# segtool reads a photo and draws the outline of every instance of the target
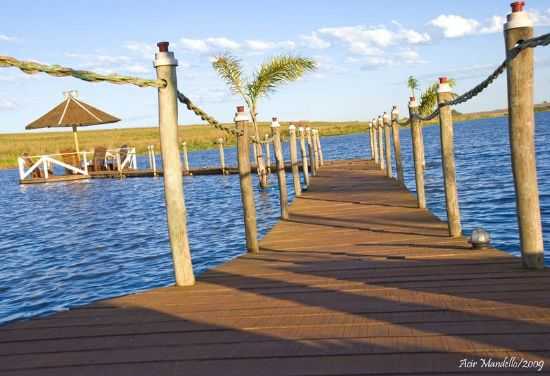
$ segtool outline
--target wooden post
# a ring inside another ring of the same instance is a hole
[[[227,174],[226,173],[225,165],[224,150],[223,144],[224,142],[223,138],[218,138],[217,142],[219,151],[220,162],[220,166],[222,174],[223,175]]]
[[[424,162],[424,148],[422,132],[420,121],[412,115],[417,111],[418,106],[415,98],[411,96],[409,103],[409,116],[411,127],[412,141],[414,168],[415,166],[415,176],[417,199],[418,207],[423,209],[426,208],[426,204],[424,180],[424,171],[425,167]]]
[[[518,219],[523,266],[529,269],[544,269],[544,252],[536,166],[535,141],[534,142],[535,126],[533,99],[533,75],[534,61],[532,48],[528,48],[520,52],[518,56],[509,63],[507,70],[508,103],[509,117],[509,131],[512,165],[515,186],[517,214]],[[512,4],[512,13],[507,16],[507,21],[504,27],[505,41],[507,54],[518,42],[533,37],[533,25],[527,13],[523,11],[524,2],[516,2]]]
[[[285,164],[281,142],[280,133],[280,125],[276,117],[273,117],[271,127],[273,139],[274,150],[276,161],[277,174],[279,187],[280,201],[281,219],[288,219],[288,196],[286,183],[286,179]]]
[[[400,146],[400,127],[398,121],[399,116],[397,106],[393,106],[391,113],[391,120],[393,135],[394,153],[394,157],[396,162],[397,178],[401,185],[405,186],[404,174]]]
[[[371,120],[368,124],[369,134],[370,146],[371,160],[375,160],[374,140],[374,133],[373,124]]]
[[[267,173],[270,174],[271,174],[271,155],[270,148],[269,135],[265,133],[264,138],[265,145],[266,151],[266,165]]]
[[[300,146],[302,165],[302,170],[304,178],[305,189],[308,189],[310,184],[309,175],[308,160],[306,148],[305,143],[305,130],[303,127],[299,127],[298,130],[300,138]]]
[[[311,128],[307,127],[305,128],[306,132],[306,137],[309,155],[309,165],[311,168],[311,172],[312,176],[316,176],[317,174],[315,155],[313,145],[312,139]]]
[[[183,159],[184,165],[184,170],[185,172],[189,173],[190,170],[189,166],[188,149],[186,141],[182,142]]]
[[[243,206],[244,219],[246,242],[247,251],[250,253],[258,253],[259,249],[257,237],[256,209],[255,206],[250,161],[250,147],[248,139],[248,130],[250,118],[244,111],[244,106],[238,106],[234,120],[236,125],[236,129],[241,133],[237,138],[237,151],[241,193],[241,198]]]
[[[384,111],[383,118],[383,125],[385,132],[385,141],[386,163],[386,176],[391,178],[393,175],[392,169],[391,146],[391,128],[390,120],[388,114]]]
[[[320,131],[321,130],[317,129],[315,131],[317,147],[319,156],[320,167],[324,165],[324,158],[322,150],[322,145],[320,141]]]
[[[319,170],[320,166],[320,157],[317,140],[317,133],[316,129],[312,129],[311,132],[313,147],[315,166],[316,173]]]
[[[442,164],[445,192],[447,214],[449,233],[451,237],[458,237],[462,235],[458,197],[456,182],[456,169],[454,155],[452,110],[451,106],[441,106],[442,103],[449,101],[453,98],[447,77],[441,77],[437,94],[440,111],[439,114]]]
[[[162,157],[163,163],[164,188],[169,236],[174,266],[176,285],[181,286],[193,285],[195,281],[190,250],[188,240],[186,218],[186,210],[184,198],[182,173],[177,136],[178,118],[177,85],[176,69],[177,63],[173,53],[168,51],[168,42],[161,42],[157,44],[160,50],[156,54],[154,64],[157,71],[157,78],[166,82],[168,86],[158,89],[159,107],[159,125]]]
[[[373,118],[372,124],[373,136],[373,140],[374,158],[376,166],[379,166],[380,160],[378,144],[378,127],[377,120]]]
[[[295,193],[296,196],[301,196],[301,185],[299,171],[298,160],[297,156],[296,133],[296,127],[291,124],[288,129],[289,131],[289,147],[291,163],[291,168],[293,177],[293,181]]]
[[[380,163],[379,167],[381,170],[385,170],[386,160],[385,162],[384,147],[384,128],[382,116],[378,116],[377,120],[378,130],[378,137],[379,155],[379,159]]]

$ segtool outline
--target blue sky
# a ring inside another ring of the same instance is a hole
[[[178,73],[179,89],[221,121],[229,121],[241,100],[231,94],[211,68],[212,57],[226,50],[241,58],[248,72],[270,56],[288,52],[313,57],[319,62],[319,70],[298,82],[288,85],[260,103],[260,118],[266,120],[276,115],[282,120],[367,120],[396,105],[405,113],[408,94],[405,82],[409,75],[418,76],[423,88],[444,74],[458,80],[456,91],[460,93],[474,86],[503,60],[504,45],[501,27],[505,16],[509,11],[509,1],[388,1],[384,2],[343,0],[337,1],[314,0],[265,2],[255,1],[97,1],[34,1],[29,4],[10,2],[3,4],[0,16],[0,54],[51,64],[57,64],[104,73],[128,74],[148,78],[155,77],[152,61],[156,42],[168,40],[179,61]],[[80,98],[123,119],[117,126],[151,126],[157,124],[157,97],[155,89],[82,82],[72,78],[55,78],[41,74],[30,76],[13,69],[0,68],[0,132],[17,132],[62,100],[62,91],[78,89]],[[506,107],[506,83],[503,75],[496,83],[480,96],[457,109],[464,112]],[[536,49],[535,96],[536,101],[550,100],[550,47]],[[526,7],[535,22],[535,35],[550,31],[550,1],[530,1]],[[180,113],[180,124],[191,124],[200,122],[183,108]]]

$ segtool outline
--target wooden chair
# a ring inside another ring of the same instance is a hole
[[[103,171],[107,170],[106,163],[106,157],[107,149],[102,146],[98,146],[94,148],[94,153],[92,163],[92,171]]]
[[[64,149],[66,150],[61,150],[61,152],[62,162],[68,165],[80,168],[80,161],[79,157],[74,150],[70,149]],[[68,169],[65,169],[65,173],[71,175],[69,174],[74,174],[74,172]]]

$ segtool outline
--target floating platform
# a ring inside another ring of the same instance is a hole
[[[222,375],[226,376],[261,375],[384,375],[517,374],[525,372],[535,374],[544,361],[543,374],[550,364],[550,274],[549,270],[525,271],[519,259],[495,249],[472,250],[466,238],[448,238],[447,225],[426,210],[416,208],[416,198],[394,180],[388,178],[369,161],[327,163],[311,181],[310,189],[291,204],[289,220],[280,222],[260,241],[260,254],[247,254],[200,275],[196,285],[191,287],[166,287],[103,301],[38,319],[13,323],[0,328],[0,374],[17,376],[102,375]],[[481,358],[495,362],[507,360],[506,368],[482,368]]]
[[[22,184],[36,184],[62,182],[90,179],[97,179],[101,178],[108,179],[133,178],[141,178],[148,177],[163,176],[162,170],[144,169],[127,169],[120,171],[113,170],[95,171],[91,171],[86,175],[77,174],[69,175],[51,175],[47,178],[27,178],[18,181]],[[228,175],[239,174],[238,167],[227,167],[223,170],[219,167],[206,167],[202,168],[193,168],[188,171],[183,170],[181,175],[188,176],[215,175]],[[291,164],[287,164],[284,169],[288,172],[291,172]],[[255,166],[251,167],[252,172],[256,172],[257,170]],[[275,172],[275,168],[271,168],[271,172]],[[301,168],[301,163],[299,165]]]

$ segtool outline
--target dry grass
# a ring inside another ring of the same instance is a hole
[[[0,168],[12,168],[17,166],[17,157],[26,152],[32,155],[48,154],[74,148],[72,133],[69,128],[67,132],[43,132],[31,131],[23,133],[5,134],[0,134]],[[155,145],[155,150],[160,150],[158,128],[129,128],[125,129],[95,130],[79,130],[79,136],[80,150],[90,150],[97,146],[104,146],[110,148],[118,147],[124,144],[135,147],[139,153],[145,153],[148,145]],[[223,132],[205,125],[179,126],[179,142],[186,141],[190,150],[196,150],[214,148],[214,142],[220,137],[224,137],[226,144],[235,145],[235,138]],[[319,128],[322,135],[337,135],[361,132],[365,131],[366,122],[341,122],[337,123],[321,122],[301,122],[300,125]],[[269,123],[261,123],[261,134],[270,133]],[[288,123],[280,123],[285,129]]]

